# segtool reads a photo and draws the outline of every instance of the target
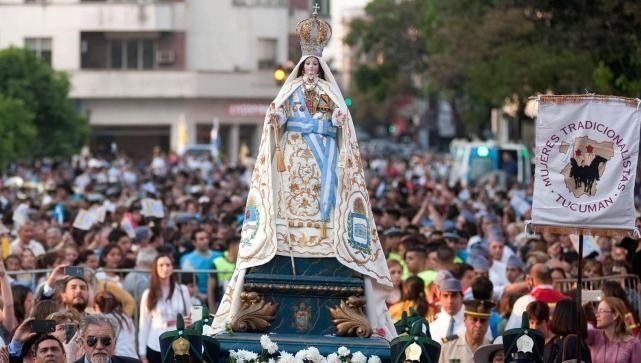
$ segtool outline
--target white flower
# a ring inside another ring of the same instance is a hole
[[[298,361],[299,360],[304,361],[306,358],[307,354],[307,350],[305,349],[298,351],[295,355],[296,360]]]
[[[367,357],[359,351],[352,355],[351,362],[354,363],[367,363]]]
[[[248,362],[255,360],[259,357],[258,356],[257,354],[253,352],[245,350],[238,350],[237,353],[237,358],[239,363]]]
[[[283,350],[280,354],[280,358],[278,360],[279,363],[295,363],[296,361],[295,357],[291,353],[284,351]]]
[[[371,355],[373,356],[370,356],[367,362],[368,363],[382,363],[381,359],[377,356],[375,355]]]
[[[260,338],[260,342],[261,346],[263,349],[267,349],[270,344],[271,346],[272,342],[267,335],[262,335]]]
[[[230,361],[237,361],[238,359],[236,351],[231,350],[229,351],[230,357]]]
[[[337,352],[340,357],[345,357],[349,356],[350,352],[351,351],[347,348],[343,346],[341,346],[337,351]]]
[[[277,352],[278,352],[278,345],[276,343],[272,342],[272,343],[268,345],[267,350],[269,354],[273,354]]]
[[[332,353],[327,356],[327,363],[340,363],[340,360],[337,354],[336,353]]]
[[[315,363],[319,363],[322,361],[323,357],[320,353],[318,349],[314,347],[308,347],[307,350],[306,358],[311,361]]]

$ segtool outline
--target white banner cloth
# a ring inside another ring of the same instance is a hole
[[[587,95],[583,96],[540,96],[536,126],[535,177],[532,216],[532,224],[535,230],[543,230],[547,227],[551,230],[598,234],[624,234],[633,230],[635,225],[634,190],[639,141],[639,100],[618,97]]]

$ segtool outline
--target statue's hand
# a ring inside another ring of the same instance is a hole
[[[333,113],[332,117],[333,125],[336,127],[342,127],[345,122],[347,114],[343,112],[340,108],[336,108]]]

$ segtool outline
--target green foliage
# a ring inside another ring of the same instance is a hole
[[[34,122],[34,115],[26,109],[22,101],[4,97],[0,94],[0,135],[3,135],[0,139],[0,169],[4,168],[10,163],[29,154],[30,148],[36,138],[37,131]]]
[[[352,113],[358,120],[381,121],[393,114],[393,102],[398,99],[422,93],[427,68],[426,45],[421,29],[426,20],[424,16],[428,3],[424,0],[373,0],[365,7],[368,17],[353,20],[350,25],[350,32],[345,39],[346,43],[356,48],[359,56],[367,60],[363,63],[357,66],[353,75],[355,88],[352,92],[356,106]]]
[[[356,68],[354,78],[357,88],[376,103],[394,105],[389,100],[402,95],[438,94],[451,100],[456,111],[469,123],[488,121],[490,108],[502,106],[507,99],[520,104],[520,117],[527,98],[538,93],[552,92],[556,94],[594,92],[635,97],[641,96],[641,2],[628,0],[557,1],[549,0],[530,1],[522,0],[435,0],[423,1],[401,0],[374,0],[366,8],[367,18],[353,21],[347,43],[356,47],[369,62]]]
[[[70,85],[67,75],[61,72],[53,71],[50,66],[43,62],[31,51],[15,48],[8,48],[0,52],[0,95],[13,99],[21,101],[24,108],[33,114],[33,123],[37,131],[36,138],[27,145],[31,155],[35,157],[68,157],[78,150],[86,142],[89,131],[89,125],[85,118],[75,111],[68,97]]]

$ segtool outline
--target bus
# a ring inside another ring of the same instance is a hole
[[[450,145],[450,152],[452,159],[452,167],[450,171],[448,182],[451,187],[459,182],[464,186],[473,185],[480,179],[485,176],[497,173],[502,173],[506,174],[520,184],[525,184],[530,183],[532,174],[530,154],[526,146],[522,144],[510,143],[500,144],[494,141],[481,141],[453,140]]]

